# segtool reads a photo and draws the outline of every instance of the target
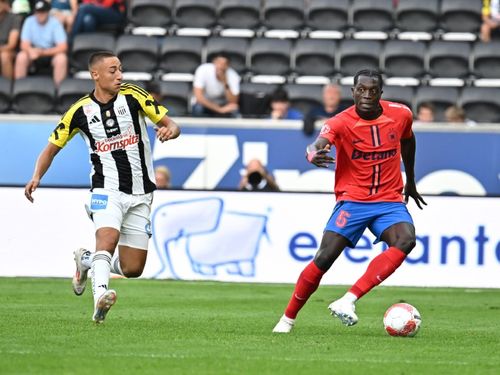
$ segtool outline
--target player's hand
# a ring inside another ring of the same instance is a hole
[[[331,150],[331,147],[328,143],[323,149],[306,153],[306,159],[311,163],[318,167],[324,168],[328,168],[330,163],[331,164],[335,163],[335,158],[329,155],[329,154]]]
[[[164,126],[155,128],[157,139],[162,143],[169,140],[170,139],[172,139],[174,134],[175,134],[173,127],[177,125],[170,125],[168,126]]]
[[[415,202],[420,209],[424,209],[423,208],[421,204],[422,202],[424,205],[428,205],[427,204],[422,197],[417,191],[415,182],[407,182],[405,185],[404,194],[405,198],[405,202],[408,203],[409,201],[409,197],[412,197]]]
[[[34,201],[34,197],[33,199],[32,193],[36,190],[39,185],[40,181],[39,180],[31,179],[33,180],[29,181],[25,187],[25,195],[28,200],[33,203]]]

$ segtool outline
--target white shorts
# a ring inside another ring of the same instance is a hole
[[[149,238],[151,237],[151,227],[150,216],[153,193],[137,195],[128,194],[118,191],[97,188],[89,193],[89,199],[85,206],[89,217],[93,220],[96,231],[101,228],[106,227],[110,227],[116,229],[120,232],[120,236],[118,244],[135,248],[147,250]]]

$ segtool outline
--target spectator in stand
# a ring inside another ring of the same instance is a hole
[[[493,30],[497,29],[500,25],[500,1],[496,0],[483,0],[482,17],[483,21],[481,27],[480,37],[483,42],[489,42],[491,39],[491,34]]]
[[[15,0],[13,1],[12,2],[12,13],[17,15],[19,16],[21,21],[31,13],[32,6],[28,0]]]
[[[249,161],[246,167],[245,173],[240,181],[238,189],[244,191],[280,191],[280,190],[272,175],[268,172],[259,159],[253,159]]]
[[[239,105],[238,105],[240,90],[240,77],[234,69],[230,67],[230,61],[229,57],[222,53],[214,55],[211,63],[206,63],[199,66],[195,72],[193,84],[193,95],[195,101],[192,108],[192,115],[197,116],[228,117],[239,117]]]
[[[270,101],[270,111],[271,109],[270,118],[273,119],[298,120],[303,120],[304,116],[300,111],[291,107],[289,99],[288,94],[285,89],[279,88],[271,94]]]
[[[17,56],[15,66],[15,78],[17,79],[26,77],[30,68],[35,72],[41,68],[52,66],[54,83],[57,87],[63,81],[67,74],[67,66],[68,62],[67,53],[68,46],[67,41],[67,37],[62,25],[57,19],[49,15],[51,7],[50,3],[45,0],[40,0],[35,3],[34,10],[34,15],[27,17],[23,25],[21,33],[21,43],[20,50]]]
[[[445,112],[445,116],[446,122],[453,123],[462,123],[470,126],[474,126],[476,125],[475,121],[466,118],[466,114],[463,108],[459,106],[455,105],[451,105],[453,106],[448,107]]]
[[[8,79],[12,79],[14,76],[14,61],[16,49],[19,41],[20,27],[20,18],[10,12],[10,5],[8,0],[0,0],[0,45],[1,67],[1,72],[2,76]]]
[[[341,93],[339,86],[332,84],[326,84],[323,89],[323,104],[312,108],[305,117],[303,130],[305,134],[310,135],[314,134],[314,125],[317,120],[325,120],[330,118],[343,111],[347,106],[340,105]]]
[[[52,8],[50,14],[57,18],[61,22],[65,29],[68,35],[70,34],[72,29],[75,17],[78,10],[78,0],[51,0],[51,4]]]
[[[126,7],[125,0],[82,0],[78,9],[71,34],[71,41],[78,33],[89,32],[93,32],[104,26],[122,27],[126,20]]]
[[[433,122],[435,119],[435,109],[433,104],[428,102],[423,102],[418,106],[417,111],[417,116],[416,120],[420,122]]]
[[[163,190],[166,189],[170,189],[171,187],[171,173],[168,167],[164,166],[159,166],[155,168],[155,182],[157,189]]]

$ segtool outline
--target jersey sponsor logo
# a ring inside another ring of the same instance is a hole
[[[95,142],[95,153],[106,153],[117,150],[125,149],[129,146],[137,144],[139,141],[139,135],[134,133],[132,127],[129,127],[125,133],[119,134],[113,137],[99,141]]]
[[[321,130],[320,134],[323,135],[321,134],[326,134],[330,132],[330,126],[328,124],[324,124]]]
[[[115,123],[115,122],[112,118],[108,118],[105,123],[106,127],[113,127]]]
[[[390,158],[396,156],[398,150],[394,149],[393,149],[385,151],[381,151],[365,152],[355,149],[354,149],[352,153],[351,158],[353,160],[361,159],[366,160],[382,160]]]
[[[89,105],[84,105],[83,107],[83,111],[86,116],[90,116],[91,114],[95,112],[95,109],[93,105],[91,104]]]
[[[91,210],[99,210],[106,209],[108,201],[108,197],[107,195],[97,194],[92,194],[91,199],[91,207],[90,205]]]
[[[89,123],[91,125],[96,124],[100,122],[100,120],[97,115],[94,115],[91,119]]]

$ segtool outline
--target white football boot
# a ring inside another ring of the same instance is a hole
[[[332,315],[340,319],[343,324],[347,326],[351,326],[356,324],[358,322],[358,318],[355,312],[355,305],[350,301],[341,298],[331,303],[328,307]]]
[[[85,291],[88,275],[89,268],[83,265],[82,260],[82,256],[90,256],[91,252],[83,248],[74,251],[74,258],[76,266],[76,270],[72,280],[72,284],[73,290],[76,295],[82,295]]]
[[[274,328],[272,332],[275,333],[288,333],[292,330],[295,323],[295,319],[288,318],[284,314],[280,319],[279,321]]]
[[[115,303],[117,298],[116,292],[113,290],[107,290],[98,300],[96,304],[93,316],[93,321],[98,324],[104,322],[106,315],[110,309]]]

